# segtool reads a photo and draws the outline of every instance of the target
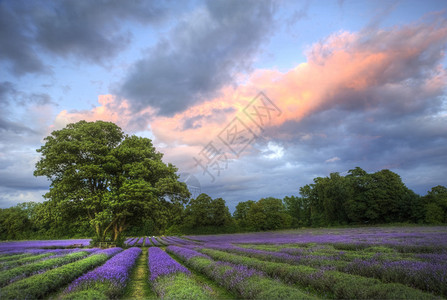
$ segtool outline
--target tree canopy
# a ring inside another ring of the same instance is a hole
[[[188,199],[190,195],[186,185],[178,181],[177,169],[171,164],[165,164],[162,160],[163,155],[154,148],[150,139],[134,136],[128,136],[115,124],[102,121],[90,122],[81,121],[67,125],[64,129],[53,131],[45,140],[45,144],[37,151],[41,154],[41,158],[36,164],[35,176],[45,176],[51,181],[50,190],[44,197],[53,203],[55,208],[65,217],[87,217],[96,235],[97,240],[102,241],[109,237],[115,241],[119,240],[123,231],[133,222],[138,222],[144,217],[149,215],[159,222],[163,222],[168,210],[173,206],[183,205]]]

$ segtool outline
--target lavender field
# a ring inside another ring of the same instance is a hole
[[[89,240],[0,242],[0,299],[224,299],[443,299],[447,298],[447,227],[434,227],[385,227],[338,229],[310,229],[241,234],[189,236],[129,237],[124,248],[115,247],[107,249],[88,248]]]

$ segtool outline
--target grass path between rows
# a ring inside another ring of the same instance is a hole
[[[150,288],[148,280],[148,248],[143,246],[142,252],[138,259],[137,258],[136,264],[132,271],[130,276],[130,280],[126,288],[126,291],[123,298],[126,299],[158,299],[154,291]]]

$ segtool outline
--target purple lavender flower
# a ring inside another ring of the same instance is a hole
[[[162,246],[162,244],[156,239],[154,238],[156,237],[151,237],[151,242],[156,246]]]
[[[25,241],[3,242],[0,243],[0,251],[5,250],[23,249],[28,248],[33,248],[56,247],[62,247],[60,248],[76,245],[88,246],[90,242],[90,239],[75,239],[73,240],[47,240]]]
[[[168,236],[164,238],[169,242],[169,245],[180,245],[195,244],[195,242],[185,240],[178,237],[172,236]]]
[[[264,273],[255,269],[242,265],[238,265],[226,262],[217,261],[214,265],[209,265],[213,269],[210,274],[213,279],[219,282],[231,290],[235,290],[239,287],[240,283],[253,276],[264,276]],[[224,272],[221,272],[222,267],[226,267],[228,269]]]
[[[173,259],[165,252],[159,248],[155,247],[152,247],[148,249],[149,259],[148,263],[150,274],[150,280],[153,281],[157,279],[158,277],[179,272],[185,273],[186,274],[190,274],[190,271],[186,268]]]
[[[106,254],[108,256],[113,256],[122,251],[123,249],[119,247],[113,247],[115,248],[110,248],[96,251],[94,252],[95,256],[97,254]]]
[[[210,259],[211,259],[209,256],[194,250],[176,246],[168,246],[166,250],[168,251],[166,252],[172,253],[178,256],[184,260],[188,261],[190,259],[194,257],[204,257]]]
[[[87,289],[98,282],[106,282],[111,285],[111,287],[118,290],[122,290],[126,285],[129,278],[131,268],[142,251],[140,248],[134,247],[126,250],[116,255],[105,263],[105,264],[85,274],[74,281],[70,285],[65,292],[68,293],[83,289]],[[96,252],[99,253],[104,253],[109,255],[117,252],[121,248],[112,248]]]

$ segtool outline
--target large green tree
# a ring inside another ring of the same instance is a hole
[[[172,204],[186,203],[190,195],[185,184],[178,181],[177,169],[171,164],[165,164],[162,160],[162,154],[156,151],[150,139],[134,136],[127,136],[115,123],[100,121],[92,122],[80,121],[67,125],[64,129],[53,131],[45,140],[45,144],[37,151],[41,154],[41,158],[36,165],[35,176],[45,176],[51,181],[50,190],[44,197],[54,203],[53,207],[67,215],[88,218],[98,241],[103,241],[110,237],[113,241],[118,241],[127,227],[131,224],[149,216],[156,216],[162,222],[168,213],[163,212]]]

